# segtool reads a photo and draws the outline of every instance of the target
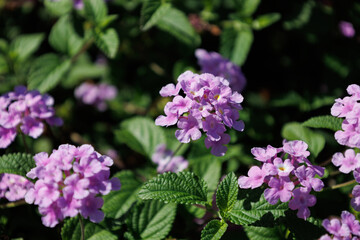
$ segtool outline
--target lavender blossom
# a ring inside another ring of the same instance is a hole
[[[356,220],[355,216],[347,211],[343,211],[341,215],[341,219],[337,218],[329,219],[325,219],[322,224],[324,228],[328,231],[329,234],[324,235],[319,239],[323,240],[328,239],[359,239],[360,235],[360,224],[358,220]]]
[[[62,220],[67,217],[73,217],[80,213],[83,217],[88,218],[93,222],[100,222],[104,218],[104,214],[100,209],[103,204],[103,200],[98,196],[108,194],[111,190],[120,190],[120,183],[118,178],[109,179],[110,171],[109,167],[113,164],[112,159],[95,151],[91,145],[84,145],[77,147],[68,144],[61,145],[49,155],[43,152],[39,153],[34,156],[36,167],[26,174],[28,177],[33,179],[38,178],[34,186],[28,190],[25,196],[26,203],[33,203],[39,206],[39,212],[43,215],[42,220],[43,224],[48,227],[54,227]]]
[[[52,97],[46,94],[42,95],[37,90],[28,91],[25,86],[16,86],[14,92],[10,92],[0,96],[0,148],[6,148],[13,142],[17,134],[17,130],[18,128],[25,134],[33,138],[37,138],[44,132],[44,121],[50,125],[61,126],[63,123],[62,119],[55,116],[55,111],[53,107],[54,101]]]
[[[348,37],[346,38],[351,38],[355,36],[355,30],[352,24],[352,23],[345,21],[341,21],[339,24],[339,29],[343,36]]]
[[[158,165],[157,170],[158,173],[163,173],[168,171],[173,172],[178,172],[182,171],[188,167],[188,161],[181,156],[173,156],[173,152],[171,150],[167,149],[165,144],[161,144],[156,147],[155,153],[152,156],[152,160],[154,163]]]
[[[33,183],[21,176],[13,174],[9,174],[5,173],[4,174],[0,174],[0,198],[5,198],[9,201],[16,201],[24,198],[25,195],[28,190],[32,187],[33,187]]]
[[[165,115],[158,116],[155,122],[156,125],[165,126],[177,125],[179,129],[175,133],[176,138],[182,143],[186,143],[200,138],[202,134],[201,129],[205,132],[206,136],[205,141],[205,146],[211,149],[211,153],[216,156],[223,156],[227,149],[225,145],[230,142],[230,136],[225,133],[226,127],[233,128],[239,131],[243,131],[244,127],[243,121],[239,120],[239,112],[242,108],[240,104],[243,100],[242,95],[230,88],[227,80],[221,77],[216,77],[211,74],[195,74],[190,71],[187,71],[179,76],[177,85],[169,84],[163,87],[160,91],[160,95],[164,97],[175,96],[172,102],[168,102],[164,109]],[[179,95],[180,90],[184,91],[185,97]]]

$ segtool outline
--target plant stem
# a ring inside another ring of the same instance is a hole
[[[86,42],[85,43],[82,47],[71,59],[71,63],[74,63],[82,53],[86,52],[90,47],[94,41],[94,38],[93,37],[91,38]]]
[[[24,199],[22,199],[17,201],[16,201],[3,204],[0,205],[0,209],[4,209],[11,208],[23,205],[27,204],[26,203]]]
[[[29,155],[30,152],[26,142],[25,136],[23,132],[21,131],[20,133],[22,137],[22,139],[26,153],[28,153]]]
[[[351,185],[352,184],[356,183],[356,180],[353,180],[343,183],[335,185],[332,186],[325,189],[323,190],[334,189],[335,189]]]
[[[85,239],[84,232],[84,225],[83,220],[81,215],[79,213],[79,219],[81,231],[81,240],[84,240]]]
[[[185,143],[180,143],[179,145],[175,150],[172,155],[172,157],[176,155],[176,154],[181,148],[184,144]]]

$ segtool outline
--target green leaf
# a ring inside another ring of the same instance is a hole
[[[0,173],[8,173],[20,175],[26,177],[26,175],[31,169],[35,167],[35,162],[32,155],[23,153],[12,153],[10,154],[2,155],[0,158]]]
[[[232,209],[228,214],[228,217],[231,222],[238,225],[249,225],[258,222],[273,223],[275,219],[285,215],[285,211],[289,209],[287,203],[280,203],[273,205],[267,202],[263,194],[263,189],[258,189],[246,190],[240,189],[238,199],[235,203]]]
[[[108,12],[107,7],[104,1],[102,0],[86,0],[85,2],[84,0],[84,5],[85,15],[88,20],[90,20],[96,24],[100,24],[107,15]]]
[[[57,55],[49,53],[51,54],[46,54],[36,59],[32,66],[30,70],[30,75],[28,79],[28,87],[31,89],[36,89],[43,93],[48,91],[52,89],[59,83],[61,79],[67,72],[70,68],[72,62],[69,60],[62,61]]]
[[[306,127],[317,128],[324,128],[329,129],[335,131],[341,130],[342,129],[342,125],[343,119],[341,118],[336,117],[328,115],[324,115],[326,116],[319,116],[311,118],[303,123],[302,125]]]
[[[234,173],[232,172],[231,172],[222,180],[218,187],[216,195],[216,203],[220,211],[221,216],[225,217],[226,219],[227,212],[231,211],[237,199],[238,191],[238,186],[237,179]]]
[[[104,31],[106,32],[99,31],[101,32],[95,31],[94,32],[95,44],[104,54],[110,58],[114,58],[115,57],[118,50],[120,40],[114,28],[110,28],[106,30]]]
[[[195,30],[190,23],[186,15],[181,11],[177,9],[173,8],[169,8],[168,10],[156,24],[159,28],[171,34],[179,40],[186,44],[190,46],[198,46],[201,41],[199,34]]]
[[[210,221],[201,232],[201,240],[217,240],[221,239],[222,235],[224,234],[226,230],[228,225],[224,221],[220,221],[216,219],[215,219],[211,221]]]
[[[115,131],[116,140],[123,143],[127,144],[130,148],[137,152],[142,154],[150,158],[158,145],[166,143],[166,138],[162,128],[158,126],[156,126],[153,120],[145,117],[134,117],[122,122],[121,125],[120,130]]]
[[[121,191],[113,191],[103,197],[104,201],[104,204],[102,208],[103,211],[106,215],[106,217],[119,218],[126,213],[137,200],[138,199],[137,195],[139,191],[142,184],[135,176],[133,172],[129,171],[122,171],[114,176],[119,178],[121,183]]]
[[[260,4],[261,0],[241,0],[239,1],[240,3],[238,7],[239,11],[239,12],[242,16],[246,16],[247,17],[252,15],[257,9],[259,4]]]
[[[4,56],[0,54],[0,74],[4,74],[8,72],[9,70],[8,64],[5,56]]]
[[[313,154],[311,155],[316,158],[316,157],[321,151],[324,148],[325,144],[325,139],[322,135],[317,133],[306,127],[305,127],[300,123],[295,122],[286,123],[282,130],[282,137],[288,140],[301,140],[307,143],[309,147],[309,151]]]
[[[67,55],[72,56],[76,54],[80,49],[83,43],[83,41],[80,36],[78,36],[74,29],[69,15],[65,15],[59,19],[53,27],[50,33],[49,38],[49,42],[52,47],[58,51],[62,53],[69,54]]]
[[[279,20],[280,20],[281,16],[281,14],[277,13],[267,13],[269,14],[265,14],[258,17],[252,22],[252,27],[257,30],[259,30],[267,27],[273,24]]]
[[[171,4],[166,3],[162,4],[159,4],[159,1],[153,1],[152,0],[144,2],[141,13],[142,18],[141,16],[140,20],[141,28],[144,31],[148,30],[152,27],[157,24],[157,23],[167,12],[171,8]]]
[[[165,204],[161,202],[157,201],[148,201],[141,203],[134,207],[127,221],[128,228],[133,235],[134,239],[153,240],[160,240],[165,238],[170,231],[176,214],[176,204]]]
[[[221,36],[221,40],[220,53],[224,56],[228,58],[233,62],[238,65],[243,65],[246,59],[251,47],[253,40],[253,33],[248,27],[244,27],[239,30],[237,30],[230,28],[225,29]]]
[[[284,239],[284,235],[279,228],[280,227],[269,228],[263,227],[249,226],[245,226],[244,229],[247,235],[250,240],[261,240],[265,239],[270,240],[280,240]]]
[[[13,60],[14,59],[17,62],[22,62],[31,56],[39,47],[44,38],[44,34],[40,33],[38,34],[33,34],[21,35],[15,38],[11,43],[9,49],[9,54]]]
[[[103,227],[98,224],[93,223],[87,220],[83,220],[84,222],[84,239],[91,240],[114,240],[118,239],[116,235],[112,234],[111,232],[107,230]],[[76,217],[72,218],[68,218],[64,220],[64,224],[61,230],[61,236],[62,240],[77,240],[81,239],[81,230],[79,220],[77,215]]]
[[[58,16],[62,16],[68,13],[72,10],[73,6],[73,1],[69,0],[59,0],[55,1],[51,0],[45,0],[44,3],[45,6],[48,12],[49,12],[53,15]]]
[[[171,172],[167,172],[159,175],[155,178],[150,180],[144,184],[139,193],[139,197],[143,199],[154,199],[163,201],[167,202],[171,202],[185,204],[200,204],[205,205],[207,200],[207,187],[205,181],[196,176],[194,173],[188,172],[183,172],[175,173]]]

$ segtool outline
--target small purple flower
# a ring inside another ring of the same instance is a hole
[[[288,141],[290,142],[285,142],[283,146],[283,151],[287,153],[296,157],[302,157],[307,158],[310,154],[309,150],[308,152],[307,150],[308,146],[305,142],[301,141]]]
[[[103,83],[98,84],[94,84],[85,82],[75,89],[75,97],[79,99],[85,104],[90,105],[94,105],[100,111],[104,111],[107,109],[106,100],[111,100],[115,98],[117,94],[117,90],[114,86]]]
[[[208,52],[203,49],[197,49],[195,52],[195,56],[197,57],[199,65],[201,66],[202,73],[210,73],[216,76],[222,77],[228,80],[232,89],[238,92],[242,91],[246,84],[246,79],[240,68],[236,65],[227,59],[223,58],[219,53],[213,52]]]
[[[290,181],[291,180],[287,177],[282,177],[278,179],[279,178],[272,177],[269,182],[268,184],[270,188],[265,189],[264,194],[265,199],[271,204],[275,204],[278,202],[279,198],[281,202],[285,202],[289,201],[292,196],[292,191],[294,188],[294,183]]]
[[[238,182],[240,188],[249,188],[253,189],[261,186],[264,182],[264,180],[266,176],[266,171],[262,169],[257,166],[253,166],[249,169],[248,173],[248,177],[244,176],[239,177]]]
[[[347,225],[352,234],[359,236],[360,236],[360,224],[358,220],[356,220],[355,216],[352,214],[346,211],[343,211],[341,215],[341,217],[342,223]]]
[[[173,156],[173,152],[170,150],[166,149],[166,145],[165,144],[161,144],[157,146],[157,147],[154,154],[152,156],[152,161],[158,165],[157,170],[158,173],[163,173],[168,171],[173,172],[178,172],[182,171],[188,167],[188,161],[181,156]]]
[[[343,211],[341,215],[341,219],[337,218],[329,219],[325,219],[322,224],[324,228],[328,231],[329,234],[327,234],[323,235],[320,239],[340,239],[338,240],[345,239],[351,239],[356,240],[354,239],[359,239],[360,233],[360,225],[358,220],[356,220],[355,216],[347,211]]]
[[[190,71],[186,71],[178,77],[178,81],[177,85],[169,84],[163,87],[160,91],[160,95],[164,97],[174,96],[173,100],[165,105],[164,111],[165,115],[158,116],[155,121],[155,125],[166,126],[177,125],[180,129],[175,132],[176,138],[183,143],[187,143],[191,140],[198,140],[201,136],[201,129],[206,133],[205,144],[207,148],[211,148],[211,153],[217,156],[223,156],[227,149],[224,145],[228,144],[230,140],[225,132],[227,127],[232,128],[238,131],[243,131],[244,127],[243,121],[239,120],[239,112],[242,108],[240,104],[243,100],[242,95],[232,90],[229,86],[228,80],[208,73],[200,74],[195,74]],[[182,90],[185,96],[179,95]]]
[[[339,171],[343,172],[344,173],[348,173],[355,170],[355,169],[360,167],[360,154],[355,154],[355,152],[353,149],[349,149],[345,151],[344,155],[341,153],[336,153],[333,155],[332,162],[336,167],[340,166]]]
[[[307,208],[313,206],[316,204],[316,200],[315,196],[311,195],[307,189],[301,188],[296,188],[293,192],[293,198],[289,203],[289,208],[293,210],[298,210],[297,215],[300,218],[305,219],[309,217],[310,215],[310,210]]]
[[[109,179],[110,173],[109,167],[114,163],[109,157],[100,155],[89,145],[84,145],[77,147],[67,144],[63,144],[49,156],[47,153],[39,153],[33,157],[37,166],[29,171],[27,176],[33,179],[38,178],[34,186],[28,190],[25,196],[25,202],[39,205],[39,211],[43,215],[42,219],[44,226],[53,227],[65,217],[73,217],[80,213],[85,218],[89,217],[90,221],[99,222],[104,218],[104,214],[100,211],[103,201],[98,195],[107,195],[111,190],[120,190],[120,183],[118,178]]]
[[[320,190],[324,187],[324,183],[320,180],[321,179],[315,178],[316,173],[315,172],[312,168],[302,165],[296,169],[295,174],[298,179],[303,186],[310,190],[313,189],[316,191],[322,191]]]
[[[345,21],[340,21],[339,25],[339,29],[343,36],[350,38],[351,38],[355,36],[355,30],[352,24],[352,23]]]
[[[18,127],[25,134],[33,138],[37,138],[44,132],[44,121],[51,125],[60,126],[64,123],[61,119],[55,116],[55,111],[53,108],[54,101],[52,97],[46,94],[42,95],[37,91],[27,91],[26,86],[16,86],[14,92],[10,92],[0,96],[0,148],[6,148],[13,142],[17,134]]]
[[[356,211],[360,211],[360,185],[356,185],[356,187],[355,185],[352,191],[352,194],[353,196],[351,200],[351,205]]]
[[[251,149],[251,153],[254,155],[255,159],[261,161],[261,162],[265,162],[269,160],[278,154],[278,149],[273,147],[269,145],[268,145],[266,149],[263,148],[255,147]]]
[[[21,176],[13,174],[9,174],[5,173],[4,174],[0,174],[0,198],[5,198],[9,201],[16,201],[24,198],[25,195],[28,190],[33,187],[33,183],[29,181],[25,178]]]

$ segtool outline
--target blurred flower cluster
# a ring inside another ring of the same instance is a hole
[[[358,220],[356,220],[355,216],[347,211],[343,211],[341,215],[341,219],[340,220],[336,218],[330,220],[328,219],[323,220],[322,226],[333,236],[331,236],[328,234],[321,236],[320,240],[343,239],[352,239],[354,240],[359,239],[360,235],[360,225]]]
[[[0,175],[0,198],[5,198],[9,201],[16,201],[24,198],[25,195],[28,190],[33,187],[34,184],[28,180],[24,177],[15,174],[11,174],[5,173]]]
[[[181,156],[174,156],[174,152],[168,149],[167,149],[165,144],[161,144],[156,147],[155,153],[152,156],[152,161],[158,165],[157,170],[158,173],[163,173],[168,171],[173,172],[178,172],[182,171],[188,167],[188,161]]]
[[[53,227],[58,224],[58,222],[67,217],[75,217],[79,212],[84,218],[88,218],[93,222],[99,222],[103,220],[104,214],[100,209],[103,204],[103,199],[97,195],[107,195],[111,190],[120,190],[120,182],[118,178],[109,179],[110,173],[109,167],[113,164],[113,160],[105,155],[101,155],[90,145],[84,145],[77,147],[67,144],[59,146],[58,150],[54,150],[50,156],[44,152],[39,153],[34,156],[36,167],[31,170],[26,176],[32,179],[38,178],[34,186],[26,193],[25,198],[27,203],[39,205],[39,212],[43,215],[42,219],[44,226]]]

